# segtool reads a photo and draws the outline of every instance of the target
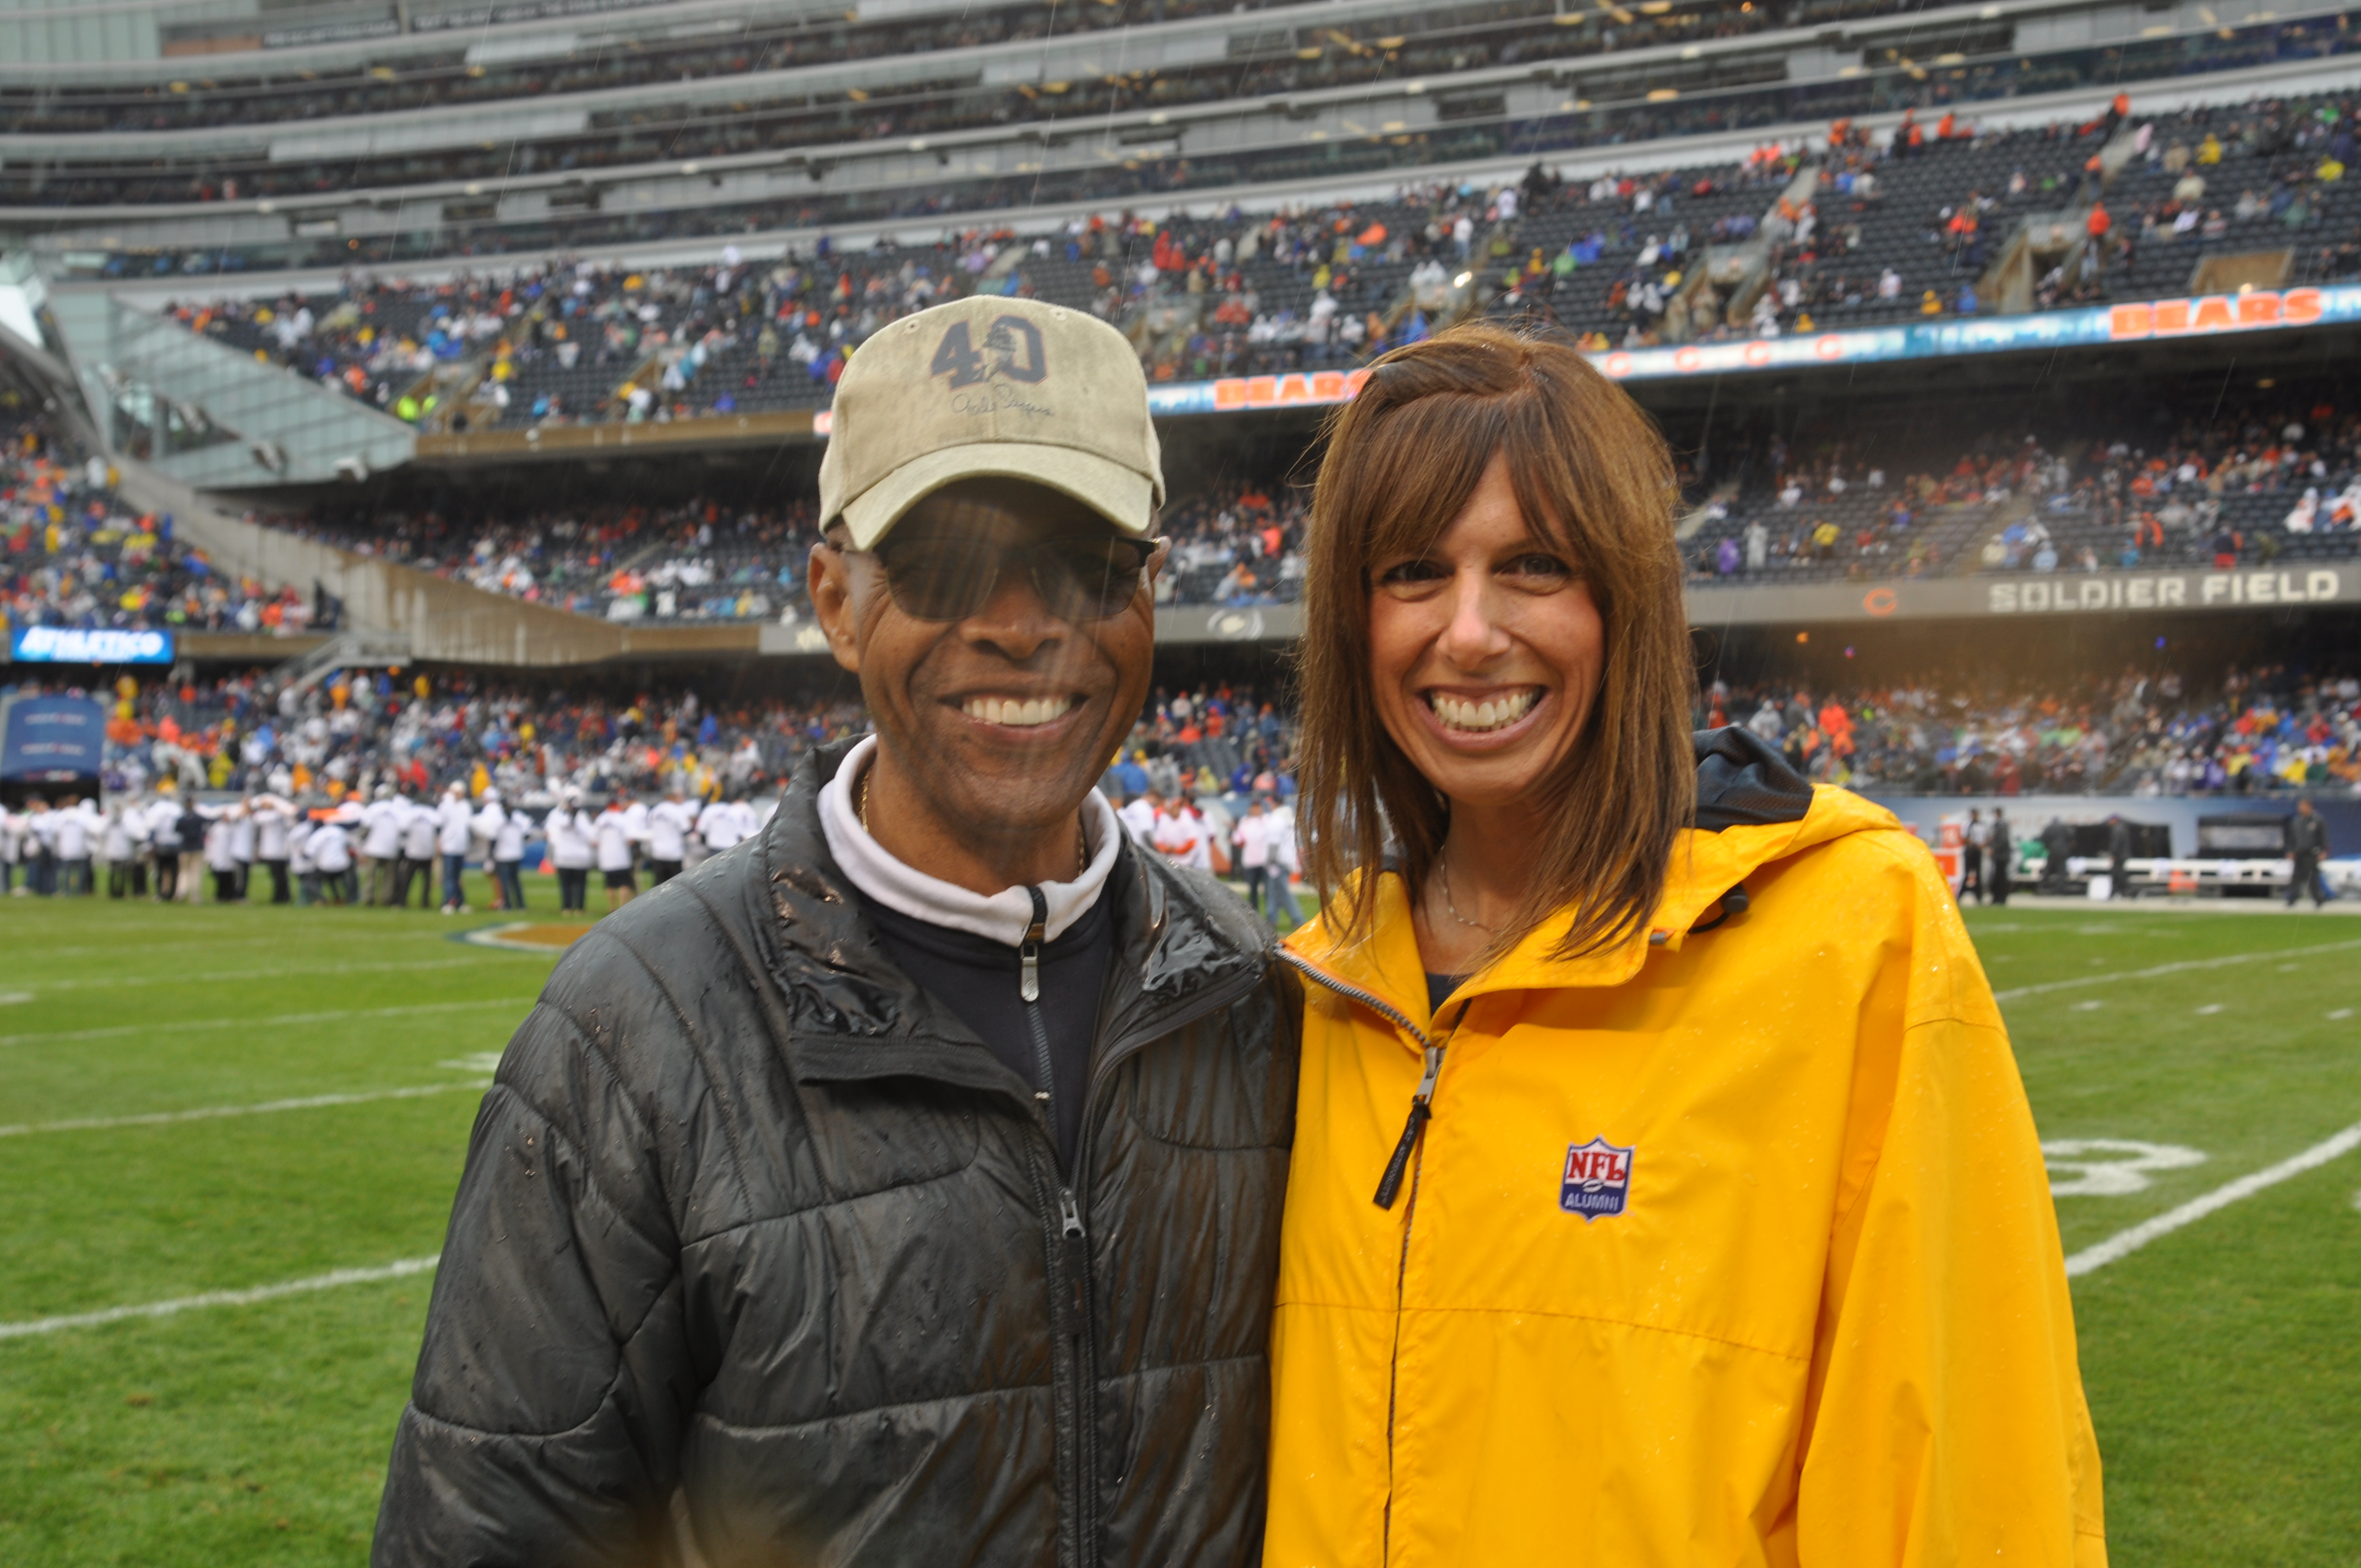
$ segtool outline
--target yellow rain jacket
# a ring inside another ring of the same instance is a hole
[[[2100,1464],[2079,1377],[2071,1310],[2041,1152],[2001,1017],[1948,890],[1926,850],[1878,806],[1803,782],[1759,745],[1727,729],[1699,740],[1729,790],[1710,798],[1702,769],[1698,829],[1683,834],[1652,929],[1602,954],[1555,962],[1547,929],[1458,988],[1433,1018],[1402,880],[1383,877],[1374,939],[1351,946],[1315,924],[1289,943],[1311,983],[1274,1337],[1274,1434],[1266,1568],[1978,1564],[2104,1564]],[[1402,1143],[1410,1146],[1389,1208],[1371,1201]],[[1432,1068],[1431,1119],[1409,1115]]]

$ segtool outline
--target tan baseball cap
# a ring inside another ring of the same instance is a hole
[[[831,436],[818,473],[822,527],[842,519],[857,549],[871,549],[916,502],[950,482],[970,477],[1009,477],[1039,483],[1092,507],[1123,532],[1145,537],[1164,498],[1159,440],[1149,417],[1145,377],[1132,345],[1112,326],[1087,313],[1027,299],[975,296],[930,308],[889,324],[862,344],[845,366],[834,396]]]

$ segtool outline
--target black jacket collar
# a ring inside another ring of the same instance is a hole
[[[848,741],[808,752],[798,763],[759,846],[748,892],[758,955],[784,1001],[790,1054],[797,1077],[808,1081],[916,1074],[985,1088],[1004,1088],[1015,1080],[966,1026],[891,962],[852,886],[832,858],[819,823],[817,797],[851,747]],[[1115,954],[1102,1010],[1099,1052],[1242,993],[1268,971],[1275,944],[1271,930],[1235,894],[1180,871],[1126,839],[1103,894],[1115,923]]]

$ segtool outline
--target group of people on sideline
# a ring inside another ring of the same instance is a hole
[[[195,904],[208,877],[214,902],[410,907],[438,907],[445,914],[471,913],[464,876],[471,861],[489,874],[494,910],[517,911],[528,906],[522,873],[536,839],[545,847],[545,867],[557,874],[562,912],[582,911],[591,869],[604,872],[609,910],[630,900],[642,865],[657,883],[758,832],[769,811],[760,800],[741,794],[692,802],[676,784],[650,805],[618,790],[596,814],[585,809],[580,790],[568,785],[549,806],[507,806],[496,786],[473,795],[456,779],[431,799],[390,782],[335,805],[263,793],[208,802],[170,787],[100,805],[94,798],[27,796],[21,809],[0,808],[0,891],[42,895],[93,895],[103,869],[105,896]]]

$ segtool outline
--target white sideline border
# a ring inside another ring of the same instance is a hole
[[[401,1260],[375,1267],[344,1268],[312,1277],[246,1289],[215,1291],[166,1300],[0,1324],[0,1340],[33,1337],[77,1328],[96,1327],[131,1320],[169,1318],[189,1310],[217,1307],[250,1305],[286,1297],[413,1276],[435,1269],[440,1255]]]
[[[168,1124],[428,1097],[464,1091],[481,1091],[490,1088],[489,1080],[331,1093],[244,1105],[195,1108],[179,1111],[69,1119],[48,1123],[0,1125],[0,1138]]]
[[[2088,1274],[2140,1248],[2157,1239],[2256,1193],[2332,1161],[2361,1146],[2361,1123],[2356,1123],[2281,1162],[2237,1179],[2070,1255],[2065,1261],[2065,1271],[2070,1278]]]
[[[213,984],[259,979],[329,977],[373,973],[402,972],[476,967],[478,960],[468,958],[414,960],[389,960],[271,967],[214,972],[199,976],[159,974],[111,977],[79,977],[37,983],[38,993],[164,984]]]
[[[1994,1002],[2005,1002],[2030,996],[2115,982],[2158,978],[2176,973],[2203,970],[2271,959],[2290,959],[2361,949],[2361,938],[2300,948],[2273,949],[2168,963],[2135,970],[2111,972],[2026,985],[1993,992]]]
[[[527,996],[417,1004],[371,1009],[346,1009],[260,1017],[229,1017],[106,1026],[84,1029],[0,1036],[0,1047],[70,1042],[206,1029],[245,1027],[258,1029],[274,1025],[401,1016],[476,1008],[532,1006],[539,998]]]

